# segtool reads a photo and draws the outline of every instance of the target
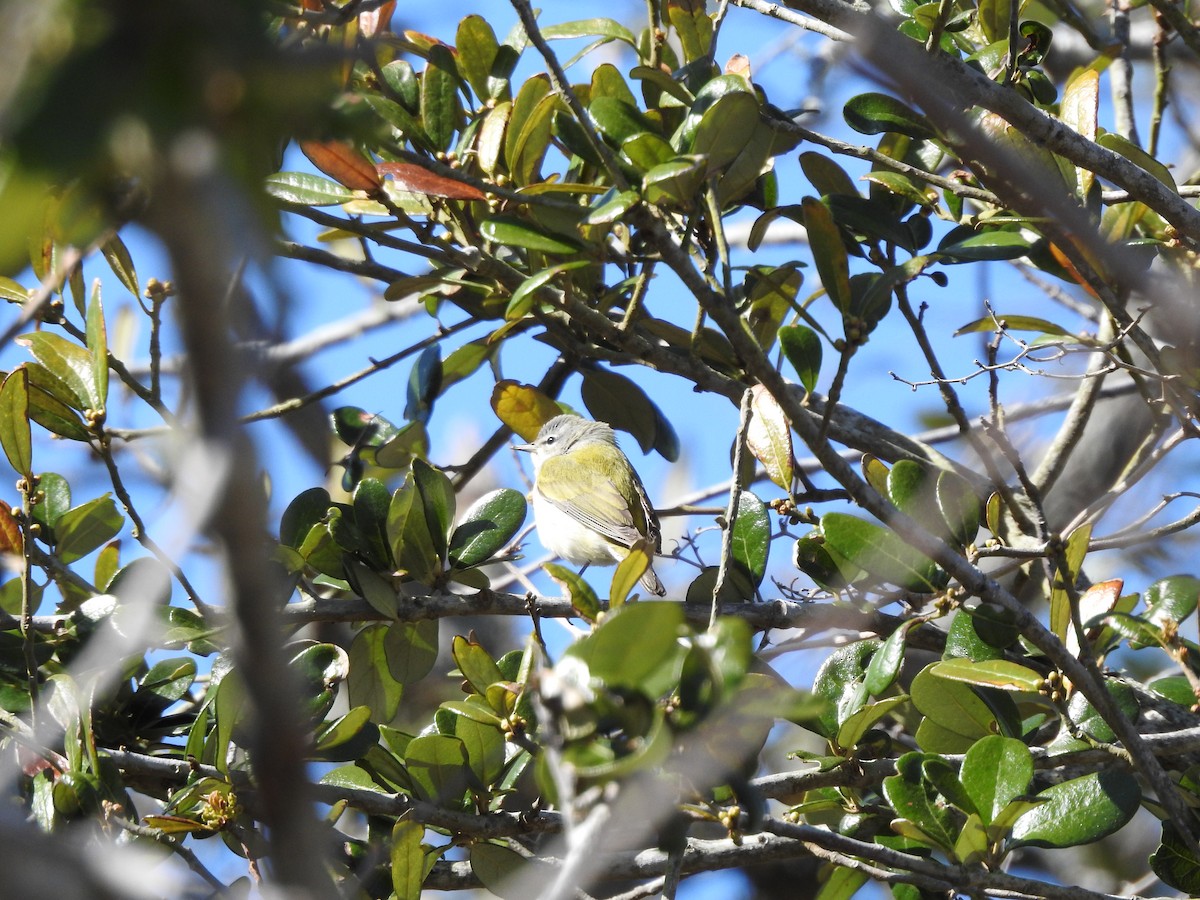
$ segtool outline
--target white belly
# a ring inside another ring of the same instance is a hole
[[[581,524],[535,492],[532,499],[539,538],[544,547],[574,565],[612,565],[625,557],[627,551],[610,543],[597,533]]]

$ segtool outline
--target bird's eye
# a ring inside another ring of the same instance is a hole
[[[543,442],[547,445],[553,444],[557,439],[553,436],[548,436]]]

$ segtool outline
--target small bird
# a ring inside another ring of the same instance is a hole
[[[532,497],[539,538],[548,549],[574,565],[613,565],[625,559],[631,546],[645,538],[653,554],[661,550],[660,526],[641,480],[618,444],[611,426],[574,415],[559,415],[544,424],[532,444],[516,445],[516,449],[531,452],[535,475]],[[666,593],[651,564],[638,581],[644,589],[659,596]]]

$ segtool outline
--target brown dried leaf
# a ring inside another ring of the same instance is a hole
[[[382,184],[382,177],[372,162],[347,142],[339,141],[300,141],[299,145],[302,152],[320,171],[351,190],[360,190],[372,194],[376,193]]]
[[[375,166],[381,177],[390,176],[398,187],[406,191],[431,196],[462,200],[485,200],[486,196],[481,190],[467,183],[433,173],[418,165],[406,163],[387,162]]]

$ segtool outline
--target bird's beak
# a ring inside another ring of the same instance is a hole
[[[533,444],[526,443],[528,444],[521,444],[513,445],[513,449],[519,451],[532,452],[535,448]]]

